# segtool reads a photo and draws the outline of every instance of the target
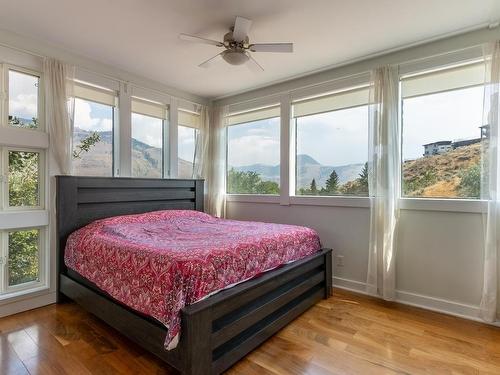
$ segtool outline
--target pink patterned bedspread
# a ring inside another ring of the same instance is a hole
[[[65,262],[67,266],[95,284],[114,298],[124,304],[163,323],[169,329],[164,345],[169,350],[174,348],[179,341],[181,309],[225,288],[257,276],[264,272],[315,253],[320,249],[319,237],[314,230],[297,226],[218,219],[202,212],[183,210],[168,210],[135,215],[119,216],[96,221],[72,233],[67,242],[65,253]]]

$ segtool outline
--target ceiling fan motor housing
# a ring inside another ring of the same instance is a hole
[[[249,60],[249,57],[248,57],[243,49],[226,49],[222,54],[222,58],[227,62],[232,65],[241,65],[245,63]]]
[[[224,35],[224,45],[226,49],[222,54],[222,58],[228,63],[232,65],[241,65],[247,62],[249,58],[246,54],[246,48],[248,47],[249,41],[248,35],[243,41],[235,41],[233,37],[233,32],[231,31]]]

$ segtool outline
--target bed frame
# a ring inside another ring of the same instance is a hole
[[[167,329],[157,321],[132,310],[116,301],[89,281],[67,268],[64,263],[64,250],[68,235],[77,229],[95,220],[112,216],[166,209],[187,209],[203,211],[204,188],[202,180],[79,177],[74,176],[57,176],[57,223],[58,249],[57,253],[58,301],[68,297],[144,348],[184,374],[190,375],[219,374],[227,369],[321,299],[329,297],[331,292],[332,274],[331,249],[324,249],[309,257],[268,272],[259,277],[227,289],[182,310],[182,328],[180,342],[175,350],[165,351],[163,344]]]

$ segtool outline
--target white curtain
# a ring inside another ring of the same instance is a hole
[[[367,277],[367,292],[374,295],[378,295],[387,300],[393,300],[395,296],[395,268],[396,238],[399,216],[400,166],[400,142],[398,120],[398,79],[397,68],[386,66],[375,69],[372,73],[372,83],[370,91],[369,120],[369,159],[368,166],[369,174],[370,214],[370,228],[369,257]]]
[[[54,59],[45,58],[43,66],[43,76],[45,95],[45,122],[49,135],[49,174],[50,178],[49,182],[50,200],[50,247],[51,251],[55,251],[57,238],[56,233],[56,190],[55,175],[68,175],[72,173],[72,140],[74,107],[73,86],[75,71],[75,67],[66,65],[61,62]],[[56,256],[52,252],[50,268],[55,271],[56,266],[55,262]],[[51,280],[51,287],[55,287],[55,280]]]
[[[73,90],[74,68],[52,58],[46,58],[44,61],[44,76],[46,119],[46,123],[49,135],[51,156],[56,165],[58,174],[69,175],[72,171],[72,133],[73,101],[72,96]]]
[[[209,156],[210,121],[209,110],[207,106],[199,106],[198,111],[200,114],[200,126],[198,134],[196,138],[194,161],[193,174],[193,178],[200,178],[207,179],[208,174]]]
[[[226,199],[225,200],[226,180],[226,123],[228,109],[227,106],[214,106],[211,111],[211,134],[209,142],[209,160],[207,180],[207,190],[208,194],[207,198],[206,207],[207,212],[218,217],[225,217]]]
[[[500,191],[499,148],[499,136],[498,138],[500,110],[499,102],[500,82],[500,40],[485,47],[485,56],[486,66],[484,100],[484,115],[485,133],[487,137],[483,139],[482,178],[482,198],[488,201],[487,212],[483,215],[484,235],[484,275],[482,297],[480,305],[480,315],[485,321],[492,322],[496,320],[497,310],[498,268],[497,257],[499,228],[500,220],[499,216],[500,210],[499,195]]]

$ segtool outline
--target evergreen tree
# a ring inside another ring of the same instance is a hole
[[[360,186],[363,192],[368,192],[368,162],[366,162],[362,170],[359,175],[358,180]]]
[[[338,191],[339,185],[339,180],[337,172],[334,170],[333,170],[330,175],[326,182],[326,187],[325,189],[327,193],[335,193]]]
[[[316,182],[314,178],[313,178],[310,185],[310,194],[313,195],[317,195],[318,193]]]

